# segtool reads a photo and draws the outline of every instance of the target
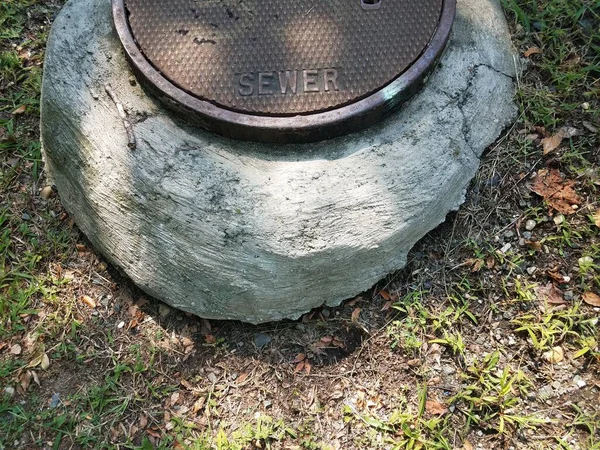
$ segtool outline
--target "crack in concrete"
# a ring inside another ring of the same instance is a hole
[[[481,63],[473,66],[469,69],[470,73],[466,81],[466,86],[457,94],[453,95],[443,90],[438,88],[439,92],[447,97],[450,101],[443,106],[440,110],[441,111],[454,104],[462,116],[462,123],[461,130],[465,144],[468,148],[478,160],[481,160],[481,156],[476,153],[476,151],[471,144],[471,127],[464,109],[472,94],[470,92],[475,80],[479,74],[479,70],[481,67],[485,67],[494,72],[509,79],[514,82],[516,78],[486,63]]]

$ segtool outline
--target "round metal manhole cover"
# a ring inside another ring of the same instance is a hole
[[[311,141],[328,138],[365,127],[383,118],[414,93],[441,55],[448,38],[455,11],[455,0],[113,0],[113,13],[117,30],[130,62],[147,86],[171,106],[208,129],[235,138],[274,142]]]

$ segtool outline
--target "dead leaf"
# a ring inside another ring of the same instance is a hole
[[[351,307],[354,307],[357,303],[362,301],[364,299],[360,296],[358,296],[348,302],[347,305]]]
[[[305,362],[304,361],[300,361],[296,366],[294,370],[295,373],[298,373],[303,370],[305,366]]]
[[[488,256],[486,259],[486,266],[489,270],[490,269],[494,268],[495,264],[495,258],[492,256]]]
[[[35,383],[39,386],[41,386],[39,378],[36,372],[34,371],[28,371],[30,372]]]
[[[333,336],[327,335],[329,336],[324,336],[320,339],[320,343],[321,342],[325,344],[330,344],[333,340]]]
[[[249,373],[247,372],[243,372],[237,377],[236,382],[239,384],[243,383],[248,377]]]
[[[381,311],[386,311],[390,310],[393,304],[392,300],[385,302],[386,303],[382,306]]]
[[[382,298],[387,301],[391,300],[391,295],[386,291],[385,290],[381,290],[379,293]]]
[[[541,142],[543,146],[543,154],[546,155],[554,151],[561,143],[563,139],[568,139],[582,134],[580,130],[572,127],[562,127],[553,135],[549,137],[542,139]]]
[[[206,400],[206,397],[203,397],[203,396],[197,399],[193,405],[192,410],[193,413],[196,414],[203,408]]]
[[[85,304],[91,308],[95,308],[96,307],[96,303],[91,297],[87,295],[83,295],[81,298],[81,299]]]
[[[181,338],[181,343],[183,347],[189,347],[194,345],[194,341],[188,337],[185,337],[185,336]]]
[[[563,214],[573,214],[575,211],[572,206],[581,203],[581,199],[573,188],[577,182],[570,180],[566,180],[562,178],[559,171],[555,169],[549,170],[543,169],[539,171],[531,189],[532,191],[544,198],[550,207]]]
[[[599,307],[600,307],[600,296],[592,292],[587,292],[582,295],[582,300],[583,298],[584,302],[592,306]]]
[[[595,224],[599,229],[600,227],[600,209],[595,212],[595,213],[592,217]]]
[[[484,260],[482,259],[477,259],[473,265],[471,269],[471,272],[475,273],[480,271],[482,268],[484,264]]]
[[[13,110],[11,114],[14,115],[20,115],[24,113],[25,113],[26,109],[26,105],[22,105],[20,106],[14,110]]]
[[[448,412],[448,408],[444,405],[439,402],[431,400],[427,400],[429,401],[426,401],[426,410],[429,414],[436,415],[442,415]]]
[[[566,303],[564,299],[562,291],[561,292],[553,283],[549,283],[545,286],[538,286],[535,288],[535,292],[538,298],[538,300],[547,302],[549,304],[554,304],[554,305]]]
[[[537,241],[526,240],[525,243],[528,247],[536,251],[540,251],[542,250],[542,246],[541,242]]]
[[[466,439],[463,443],[463,450],[473,450],[473,447],[471,443],[467,440]]]
[[[555,134],[547,138],[542,139],[541,141],[543,148],[543,154],[546,155],[554,151],[561,143],[563,139],[562,133],[560,131]]]
[[[530,47],[529,49],[525,51],[523,55],[525,58],[529,58],[531,56],[535,54],[541,54],[542,52],[542,50],[538,47]]]
[[[564,355],[563,350],[561,347],[557,346],[558,347],[554,347],[550,350],[542,354],[545,360],[553,364],[559,363],[560,362],[564,360]]]
[[[560,284],[562,284],[566,283],[570,281],[570,277],[564,276],[558,273],[558,272],[549,271],[547,272],[546,272],[549,278]]]
[[[205,337],[205,339],[206,343],[211,344],[212,344],[216,343],[216,339],[214,335],[210,334],[207,334]]]
[[[131,319],[128,324],[126,329],[129,330],[133,328],[137,327],[138,323],[138,320],[134,318],[135,319]]]
[[[351,320],[353,323],[357,323],[360,316],[361,310],[361,308],[355,308],[351,315]]]
[[[40,364],[40,367],[44,370],[48,369],[50,362],[48,355],[45,353],[43,353]]]
[[[30,384],[32,377],[33,379],[32,371],[28,370],[21,373],[18,378],[19,380],[20,386],[24,393],[28,388]]]
[[[414,358],[416,359],[412,359],[406,362],[409,367],[416,367],[422,364],[421,360],[418,358]]]
[[[27,366],[28,368],[32,368],[37,366],[40,365],[45,354],[43,350],[38,350],[33,356],[33,358],[32,358]]]
[[[161,435],[158,431],[157,433],[157,429],[154,429],[157,427],[152,427],[154,428],[147,429],[146,432],[151,436],[157,439],[160,439]]]
[[[179,392],[175,392],[171,394],[170,399],[170,406],[173,406],[177,404],[180,398],[180,394]]]
[[[20,355],[22,351],[22,349],[21,345],[17,344],[14,344],[10,349],[10,353],[14,355]]]
[[[293,362],[296,363],[298,363],[304,361],[306,358],[306,354],[304,353],[299,353],[295,358]]]
[[[305,361],[304,363],[304,367],[306,374],[310,374],[312,366],[309,361]]]

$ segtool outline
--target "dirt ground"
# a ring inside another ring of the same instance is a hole
[[[528,68],[516,82],[521,116],[485,154],[478,175],[469,187],[466,203],[412,249],[406,268],[339,307],[314,310],[299,320],[255,326],[231,321],[210,321],[179,312],[145,295],[97,254],[62,207],[57,193],[46,187],[39,147],[39,89],[46,32],[62,3],[56,1],[6,0],[0,8],[0,449],[159,448],[190,449],[600,449],[600,205],[597,198],[600,187],[600,2],[580,0],[506,1],[514,42]]]

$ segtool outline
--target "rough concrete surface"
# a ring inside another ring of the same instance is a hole
[[[70,0],[55,21],[48,44],[42,92],[42,139],[47,171],[65,207],[95,247],[145,291],[175,307],[208,318],[227,318],[256,323],[298,316],[322,304],[334,305],[369,288],[387,274],[404,266],[409,248],[463,202],[465,189],[478,168],[480,156],[517,114],[513,99],[515,63],[506,23],[497,0],[459,0],[456,21],[448,50],[425,88],[394,116],[363,132],[315,144],[291,145],[256,144],[225,139],[181,122],[130,80],[131,74],[113,27],[109,0]],[[138,146],[134,152],[127,148],[127,137],[116,107],[103,88],[110,83],[131,118]]]

